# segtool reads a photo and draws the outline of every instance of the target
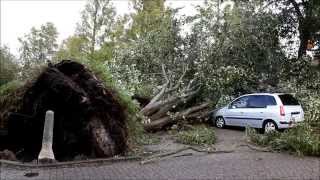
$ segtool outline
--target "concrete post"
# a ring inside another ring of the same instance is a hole
[[[38,157],[38,161],[41,162],[54,162],[55,160],[55,159],[52,147],[53,139],[54,118],[54,112],[49,110],[46,113],[43,134],[42,147]]]

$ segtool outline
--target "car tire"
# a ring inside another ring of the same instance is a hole
[[[215,126],[218,128],[224,128],[225,126],[225,121],[223,117],[217,117],[215,121]]]
[[[263,131],[264,133],[268,133],[273,132],[278,130],[277,124],[274,122],[270,120],[268,121],[266,121],[263,126]]]

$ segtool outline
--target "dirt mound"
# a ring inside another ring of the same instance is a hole
[[[78,155],[83,155],[91,157],[107,157],[124,153],[127,148],[127,141],[128,135],[126,123],[126,108],[120,104],[116,93],[111,88],[105,87],[101,81],[91,72],[81,64],[73,61],[65,60],[57,64],[47,67],[32,84],[25,84],[23,93],[17,93],[22,98],[16,98],[19,103],[12,104],[19,104],[19,108],[13,108],[7,109],[3,105],[0,114],[7,114],[2,116],[2,121],[8,121],[8,148],[14,152],[18,158],[31,160],[37,157],[41,147],[45,113],[48,109],[55,112],[53,143],[53,150],[58,161],[72,158]],[[6,103],[5,100],[0,103]]]

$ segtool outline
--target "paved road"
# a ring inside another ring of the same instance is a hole
[[[142,165],[138,162],[121,162],[110,164],[90,164],[83,166],[74,167],[44,168],[33,169],[27,168],[21,169],[2,166],[1,169],[0,180],[13,179],[86,179],[177,179],[291,179],[313,179],[320,180],[320,158],[310,157],[299,157],[291,155],[279,153],[258,152],[242,146],[235,149],[233,153],[211,154],[196,154],[192,156],[184,156],[167,159],[154,163]],[[218,140],[217,147],[220,149],[236,148],[234,145],[244,142],[244,131],[238,130],[232,130],[217,130]],[[25,173],[35,173],[33,177],[25,177]]]

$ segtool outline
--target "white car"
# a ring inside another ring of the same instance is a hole
[[[292,127],[298,123],[304,121],[304,112],[298,100],[294,98],[291,94],[277,93],[257,93],[253,94],[249,94],[238,97],[226,106],[216,111],[213,115],[214,124],[219,128],[222,128],[227,125],[230,126],[235,126],[259,128],[266,132]]]

